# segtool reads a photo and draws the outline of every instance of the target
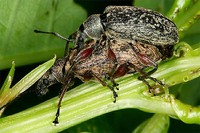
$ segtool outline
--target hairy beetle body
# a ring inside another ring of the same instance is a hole
[[[75,77],[79,78],[83,81],[88,81],[86,80],[94,79],[100,82],[104,86],[108,88],[113,92],[114,102],[116,101],[117,93],[115,92],[115,88],[118,89],[117,84],[114,79],[128,74],[137,72],[141,75],[137,78],[143,81],[149,88],[152,93],[152,88],[146,80],[146,79],[150,79],[163,85],[160,81],[150,76],[157,70],[157,64],[164,58],[168,58],[164,55],[165,53],[165,47],[158,47],[153,45],[145,44],[136,41],[132,43],[120,40],[110,40],[104,37],[103,40],[97,41],[93,40],[85,43],[85,48],[77,52],[77,49],[73,49],[70,53],[68,58],[63,57],[63,58],[57,60],[53,67],[44,74],[42,78],[38,82],[37,87],[38,91],[42,94],[46,93],[48,87],[56,83],[60,83],[64,85],[60,98],[58,105],[58,109],[56,115],[56,117],[53,123],[57,125],[60,111],[61,102],[65,92],[72,84]],[[145,72],[144,70],[147,66],[153,68],[149,72]],[[106,84],[108,83],[104,80],[107,79],[111,81],[112,85]]]
[[[128,41],[137,41],[148,44],[153,45],[173,45],[179,41],[178,33],[176,25],[170,20],[161,14],[151,10],[147,9],[129,6],[108,6],[105,10],[103,14],[95,14],[88,17],[79,28],[79,29],[76,34],[75,43],[77,47],[84,48],[83,44],[85,40],[90,39],[100,40],[102,35],[107,35],[107,37],[116,39],[120,39]]]
[[[138,56],[138,54],[141,55],[148,56],[148,58],[154,62],[158,63],[161,59],[162,58],[158,48],[154,46],[149,45],[145,44],[140,44],[138,41],[133,44],[119,40],[105,40],[100,44],[104,43],[108,43],[110,45],[104,45],[104,46],[94,50],[90,57],[84,59],[74,65],[74,71],[75,75],[84,81],[84,76],[87,75],[86,81],[87,79],[88,81],[88,74],[92,73],[99,77],[100,78],[104,78],[108,76],[112,76],[112,72],[114,72],[113,78],[119,77],[124,75],[123,73],[123,75],[116,73],[119,71],[116,71],[123,66],[120,65],[123,65],[124,69],[130,69],[124,74],[128,73],[132,73],[136,72],[135,68],[139,69],[140,70],[150,66],[151,67],[153,67],[152,64],[147,63],[146,65]],[[108,54],[110,49],[114,54],[114,55],[116,59],[115,61],[113,58],[110,59]],[[116,75],[120,75],[121,76],[116,76]],[[98,44],[94,44],[94,46],[96,45]],[[116,66],[114,65],[117,64]],[[129,66],[131,65],[132,67]]]
[[[85,22],[80,26],[78,31],[72,34],[67,41],[66,49],[67,51],[70,39],[74,39],[76,47],[70,51],[68,55],[66,55],[66,51],[64,57],[57,60],[53,67],[43,75],[43,76],[38,82],[37,89],[42,94],[46,93],[48,87],[56,83],[62,83],[63,87],[58,106],[56,117],[53,123],[57,125],[60,111],[61,102],[64,95],[67,90],[72,84],[75,77],[85,81],[92,79],[99,81],[102,85],[107,87],[113,92],[114,102],[116,101],[117,94],[114,89],[117,89],[117,84],[114,79],[132,73],[138,72],[140,76],[137,78],[143,81],[148,87],[150,92],[154,92],[146,79],[149,79],[162,85],[164,85],[162,82],[150,76],[157,70],[160,61],[172,56],[173,45],[179,41],[176,25],[171,21],[159,13],[147,9],[125,6],[110,6],[105,9],[104,14],[96,14],[89,16]],[[110,80],[112,85],[107,84],[106,80]],[[146,71],[144,71],[148,67],[152,68]]]
[[[172,45],[178,42],[178,35],[176,25],[171,21],[165,17],[161,14],[147,9],[134,7],[124,6],[110,6],[105,9],[105,10],[101,17],[102,17],[102,23],[104,27],[105,32],[111,37],[131,40],[136,40],[145,43],[153,45]]]

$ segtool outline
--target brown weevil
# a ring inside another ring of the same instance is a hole
[[[61,93],[55,120],[53,122],[54,124],[58,124],[58,119],[60,112],[60,108],[62,99],[64,95],[67,90],[72,84],[74,82],[74,78],[77,77],[83,81],[87,81],[93,79],[97,80],[104,86],[110,89],[113,93],[114,103],[118,96],[115,90],[118,85],[115,81],[115,78],[121,77],[127,74],[138,72],[141,75],[137,78],[143,81],[148,87],[150,92],[152,88],[146,80],[146,79],[150,79],[163,85],[158,79],[149,76],[157,70],[157,64],[163,59],[170,57],[165,55],[165,48],[161,47],[159,48],[153,45],[145,44],[136,41],[131,43],[123,40],[120,40],[103,38],[99,41],[91,40],[84,44],[86,47],[81,50],[77,53],[77,49],[72,49],[68,57],[64,57],[57,60],[53,67],[44,74],[42,78],[38,81],[37,88],[40,93],[44,94],[47,92],[47,88],[52,85],[60,82],[63,86],[62,93]],[[149,72],[145,72],[144,69],[148,67],[153,67]],[[112,85],[107,84],[106,80],[111,81]]]
[[[114,103],[118,95],[114,89],[118,89],[118,85],[115,81],[115,78],[121,77],[124,75],[137,72],[141,75],[137,78],[143,81],[148,87],[150,92],[153,92],[152,88],[149,84],[146,79],[149,79],[162,85],[164,85],[162,82],[150,76],[157,70],[160,61],[172,56],[173,50],[173,45],[179,41],[178,33],[176,25],[171,21],[159,13],[147,9],[127,6],[108,6],[102,14],[95,14],[88,17],[79,28],[79,30],[74,33],[67,39],[53,32],[47,32],[37,31],[35,32],[52,34],[58,36],[63,39],[67,40],[66,48],[64,57],[57,60],[52,68],[44,74],[42,78],[38,82],[37,89],[41,94],[45,94],[48,90],[47,88],[52,85],[58,83],[62,83],[63,87],[59,102],[55,120],[53,122],[54,124],[58,124],[58,120],[62,98],[67,90],[73,83],[76,77],[84,81],[95,79],[108,88],[113,91]],[[75,43],[75,48],[68,53],[68,43],[71,41]],[[104,79],[111,80],[112,85],[107,84]],[[145,71],[144,70],[149,67],[153,68]]]
[[[160,46],[165,45],[172,45],[176,44],[179,40],[178,31],[176,25],[170,20],[161,14],[152,10],[139,7],[127,6],[107,6],[102,14],[94,14],[88,17],[80,26],[78,30],[69,36],[69,38],[67,39],[60,36],[63,39],[67,40],[65,52],[65,56],[67,56],[69,42],[74,42],[77,49],[80,50],[84,47],[84,42],[90,39],[97,40],[101,39],[102,35],[106,35],[109,38],[120,39],[130,41],[137,41],[148,44]],[[50,32],[56,35],[57,33]],[[40,32],[39,30],[35,32]]]
[[[94,14],[88,17],[79,28],[77,32],[73,33],[69,38],[75,40],[75,44],[78,49],[84,48],[83,44],[86,40],[90,39],[99,40],[104,33],[108,37],[118,39],[123,39],[131,41],[137,41],[148,44],[153,45],[173,45],[179,41],[179,39],[176,25],[170,20],[161,14],[157,12],[147,9],[129,6],[109,6],[104,10],[103,14]]]

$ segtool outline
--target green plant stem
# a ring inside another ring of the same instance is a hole
[[[180,14],[184,13],[187,8],[191,3],[191,1],[189,0],[175,0],[170,10],[167,15],[171,20],[173,20]]]
[[[179,30],[180,39],[181,38],[183,37],[186,30],[190,28],[193,24],[194,23],[198,20],[199,20],[200,11],[199,9],[200,5],[200,1],[182,0],[176,0],[173,5],[170,11],[169,11],[167,16],[173,20],[176,24]]]
[[[113,103],[112,92],[108,89],[104,87],[100,84],[90,81],[83,84],[67,92],[62,102],[61,113],[59,119],[60,125],[56,126],[52,125],[52,121],[54,120],[57,107],[58,98],[56,97],[49,100],[39,105],[19,113],[9,116],[0,119],[0,127],[1,131],[6,132],[10,132],[14,130],[22,132],[34,132],[38,131],[53,132],[57,132],[73,126],[90,119],[106,113],[122,109],[131,108],[136,108],[147,112],[164,114],[169,115],[182,120],[187,123],[193,123],[200,124],[200,107],[192,107],[181,102],[177,100],[171,95],[152,96],[148,91],[147,87],[140,81],[136,79],[137,75],[129,75],[124,77],[117,79],[117,83],[119,83],[120,90],[117,92],[119,96],[116,103]],[[159,79],[163,81],[168,85],[171,86],[179,83],[186,82],[200,76],[200,48],[197,49],[189,52],[183,57],[167,61],[160,65],[158,71],[154,74],[152,76]]]

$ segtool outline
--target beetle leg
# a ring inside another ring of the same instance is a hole
[[[113,62],[114,66],[113,67],[110,74],[109,75],[109,79],[111,82],[113,86],[114,87],[118,90],[120,89],[117,87],[118,85],[114,80],[114,75],[118,64],[117,61],[116,57],[114,53],[108,44],[107,48],[108,46],[108,56],[107,54],[108,58],[109,59]]]
[[[149,88],[149,92],[154,92],[152,91],[153,89],[145,79],[149,79],[161,85],[162,86],[164,86],[164,84],[159,80],[150,76],[152,74],[157,70],[157,67],[154,68],[154,69],[146,73],[142,71],[139,72],[143,74],[142,75],[138,77],[138,79],[144,82],[148,87]]]
[[[95,74],[91,72],[91,75],[97,80],[104,86],[108,88],[113,92],[113,95],[114,101],[113,101],[115,104],[116,100],[116,99],[118,96],[115,90],[114,91],[114,87],[109,85],[104,81],[96,75]],[[116,86],[117,85],[114,81],[114,79],[112,83],[112,81],[111,79],[112,84],[113,82]]]
[[[115,86],[118,91],[120,89],[116,87],[119,85],[119,84],[115,82],[114,78],[112,77],[110,77],[110,80],[113,85],[114,88]]]
[[[154,68],[150,71],[146,73],[142,71],[140,72],[142,75],[137,78],[140,80],[145,79],[149,79],[155,82],[156,82],[162,86],[164,86],[164,84],[159,80],[155,78],[150,76],[151,75],[155,72],[156,72],[157,68],[158,70],[158,65],[155,63],[154,67],[153,65]],[[141,72],[142,72],[143,73],[141,73]]]
[[[74,40],[77,33],[76,31],[75,33],[74,33],[69,36],[65,46],[64,55],[64,57],[68,57],[69,55],[69,42],[71,42],[71,40]]]
[[[149,81],[148,83],[145,79],[141,79],[137,78],[147,85],[149,92],[150,93],[154,91],[152,91],[153,89],[149,83]]]
[[[154,69],[146,73],[144,71],[133,64],[131,63],[129,63],[129,66],[133,68],[134,68],[134,70],[138,72],[138,73],[142,75],[138,77],[138,80],[140,80],[147,85],[148,88],[150,93],[154,91],[152,91],[153,89],[147,80],[146,82],[146,79],[151,79],[153,81],[158,83],[163,86],[164,84],[160,81],[155,78],[151,77],[150,75],[154,73],[157,69],[157,64],[154,68]]]
[[[155,82],[156,82],[162,86],[165,86],[165,84],[161,81],[153,77],[149,76],[148,78]]]
[[[129,66],[130,65],[132,65],[132,64],[127,62],[127,63],[122,64],[116,69],[114,74],[113,75],[114,79],[115,78],[121,77],[128,73],[129,69],[130,71]],[[133,68],[135,68],[134,66]],[[132,67],[133,66],[131,66],[131,67]]]
[[[74,39],[72,40],[74,40],[76,36],[77,32],[76,32],[72,34],[68,37],[68,41],[66,43],[64,53],[64,60],[65,58],[64,62],[64,66],[66,66],[66,64],[69,59],[71,55],[71,53],[75,53],[76,55],[77,51],[73,52],[70,51],[73,50],[69,48],[69,44],[70,40]],[[70,73],[65,71],[65,67],[63,67],[63,70],[62,70],[64,74]],[[70,52],[70,56],[69,54]],[[72,66],[71,68],[73,68]]]
[[[164,86],[164,84],[160,81],[155,78],[154,78],[149,75],[152,75],[158,68],[158,64],[150,59],[149,57],[145,55],[140,53],[141,52],[136,51],[134,47],[133,47],[131,43],[130,45],[132,49],[135,53],[135,54],[139,61],[140,63],[141,61],[142,65],[150,67],[152,67],[154,68],[150,71],[146,73],[141,70],[138,69],[140,68],[135,68],[137,72],[138,71],[141,75],[142,73],[142,75],[138,77],[139,80],[150,79],[155,82],[156,82],[161,85]],[[149,86],[148,84],[147,86]]]
[[[60,109],[62,100],[66,92],[70,86],[72,82],[73,78],[69,78],[66,84],[63,86],[62,91],[59,97],[59,101],[57,106],[58,106],[56,114],[56,116],[53,122],[55,126],[56,125],[59,124],[58,118],[60,114]]]
[[[113,87],[117,90],[119,90],[118,86],[119,84],[115,82],[114,77],[113,75],[109,76],[111,75],[106,75],[106,80],[108,80],[112,83],[112,87]]]
[[[149,77],[146,77],[150,74],[146,73],[140,69],[135,66],[134,67],[134,68],[138,73],[142,75],[143,76],[139,76],[138,79],[139,80],[140,80],[147,85],[148,89],[149,89],[149,93],[151,93],[153,89],[149,83],[149,82],[145,80]],[[132,63],[132,65],[133,65],[133,64]]]

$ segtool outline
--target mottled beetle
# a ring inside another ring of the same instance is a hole
[[[103,34],[109,38],[120,39],[131,41],[140,41],[140,42],[152,45],[173,45],[179,41],[178,31],[176,25],[170,20],[161,14],[157,12],[147,9],[137,7],[129,6],[107,6],[102,14],[94,14],[88,17],[80,26],[77,31],[70,35],[68,39],[61,37],[63,39],[67,40],[65,52],[65,57],[68,52],[68,42],[74,42],[77,49],[80,50],[84,47],[84,42],[90,39],[99,40]],[[35,32],[40,32],[39,30]],[[52,33],[57,34],[58,33]]]
[[[179,41],[179,39],[177,29],[175,24],[170,20],[161,14],[157,12],[147,9],[129,6],[109,6],[104,10],[103,14],[95,14],[88,17],[79,28],[79,30],[71,35],[68,39],[74,39],[76,45],[78,49],[84,48],[83,43],[88,39],[92,39],[99,40],[103,34],[106,34],[108,37],[118,39],[123,39],[127,40],[134,41],[136,40],[141,42],[144,43],[152,45],[173,45]]]
[[[176,25],[171,21],[159,13],[147,9],[125,6],[110,6],[105,9],[104,14],[96,14],[89,16],[85,22],[80,26],[78,31],[70,35],[68,39],[61,37],[67,41],[64,58],[58,59],[54,65],[38,82],[37,88],[41,94],[45,94],[48,90],[47,88],[53,84],[58,83],[63,84],[63,88],[58,105],[55,121],[52,123],[57,124],[60,111],[61,101],[66,91],[71,85],[75,77],[77,77],[83,81],[86,81],[93,78],[99,81],[102,85],[107,87],[112,90],[114,98],[114,103],[116,100],[117,94],[114,89],[118,84],[114,80],[115,78],[120,77],[126,74],[138,72],[141,75],[137,78],[143,81],[148,87],[151,92],[152,88],[146,80],[146,79],[150,79],[162,85],[162,82],[150,76],[153,73],[157,70],[157,63],[160,61],[172,56],[173,45],[179,41]],[[75,48],[68,53],[68,43],[73,40],[75,44]],[[109,79],[113,85],[111,86],[104,81],[105,78]],[[147,67],[153,67],[150,71],[146,72],[143,70]],[[52,34],[59,36],[57,33],[49,32],[42,32]],[[40,30],[35,32],[41,32]]]
[[[117,94],[113,88],[119,89],[117,87],[118,84],[114,81],[115,78],[120,77],[124,75],[129,73],[133,73],[137,72],[140,73],[139,79],[143,81],[149,88],[151,92],[152,88],[146,80],[148,78],[162,85],[160,81],[150,76],[157,68],[157,63],[166,58],[170,57],[172,52],[172,47],[167,49],[170,54],[166,54],[165,47],[158,47],[151,45],[146,44],[142,44],[139,42],[130,43],[126,41],[118,40],[112,40],[106,39],[99,42],[94,40],[87,42],[86,47],[77,53],[77,49],[72,49],[66,61],[65,57],[57,60],[53,67],[43,75],[43,76],[38,82],[37,86],[38,92],[44,94],[48,91],[47,88],[52,85],[58,83],[63,84],[63,88],[58,105],[58,109],[56,115],[56,117],[53,123],[56,124],[58,123],[58,118],[62,99],[67,89],[71,86],[74,81],[74,78],[77,77],[83,81],[87,81],[91,79],[95,79],[108,88],[113,91],[114,103],[116,100]],[[147,67],[152,67],[153,69],[147,73],[143,70]],[[110,80],[112,84],[111,86],[106,83],[104,79]],[[95,47],[99,45],[102,47]]]

